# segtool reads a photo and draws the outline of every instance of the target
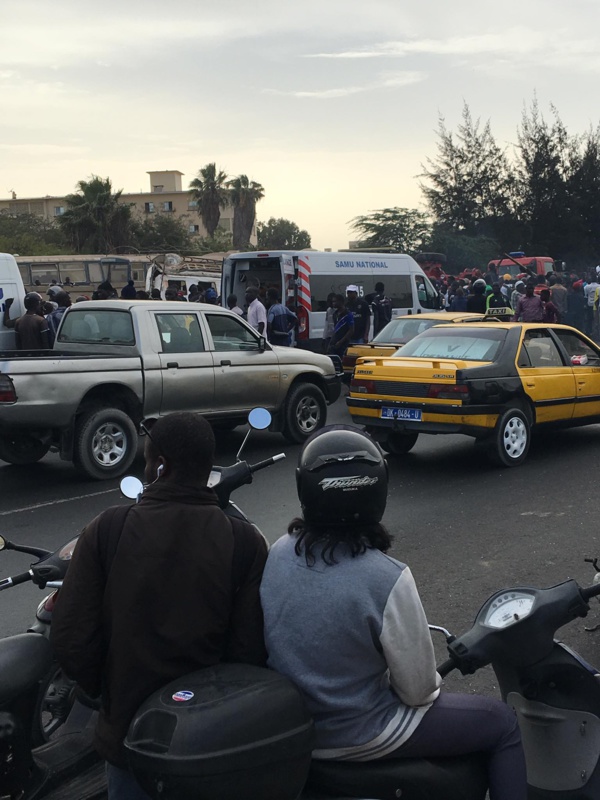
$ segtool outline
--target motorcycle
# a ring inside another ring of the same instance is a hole
[[[225,664],[178,679],[148,699],[133,719],[125,744],[133,772],[145,791],[156,800],[305,800],[393,800],[485,800],[487,789],[486,757],[477,752],[460,758],[401,759],[364,762],[309,760],[313,742],[307,736],[307,719],[298,711],[298,699],[289,680],[287,688],[274,683],[273,672],[252,667]],[[546,589],[518,587],[495,592],[481,607],[470,630],[456,638],[443,628],[429,626],[445,635],[449,657],[437,670],[443,678],[456,669],[466,676],[490,664],[495,671],[503,700],[514,708],[519,721],[527,764],[529,800],[600,800],[600,673],[554,635],[563,625],[588,615],[590,599],[600,596],[598,578],[591,587],[581,588],[573,579]],[[274,757],[265,750],[266,741],[275,752]],[[271,780],[265,784],[263,775],[268,770]],[[220,705],[214,710],[216,691]]]
[[[0,580],[0,591],[31,581],[43,589],[48,587],[53,591],[38,606],[35,623],[25,633],[0,640],[0,799],[5,800],[98,800],[106,795],[104,768],[92,745],[97,703],[83,693],[62,672],[53,658],[50,642],[52,612],[78,538],[74,538],[54,553],[39,548],[15,544],[0,535],[0,548],[29,554],[39,559],[25,572]],[[286,457],[281,453],[252,465],[240,458],[251,431],[267,429],[272,418],[266,409],[253,409],[249,416],[250,428],[231,466],[213,468],[209,483],[218,495],[220,506],[227,515],[248,521],[243,512],[230,498],[235,489],[252,482],[254,473]],[[121,481],[121,491],[125,497],[138,500],[145,487],[136,477],[128,476]]]

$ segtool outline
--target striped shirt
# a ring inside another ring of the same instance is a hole
[[[425,616],[413,578],[408,567],[375,549],[353,558],[341,548],[336,549],[337,564],[328,566],[319,558],[314,566],[308,567],[303,555],[296,556],[294,538],[286,534],[271,548],[261,586],[269,666],[289,678],[302,690],[315,723],[317,743],[314,758],[360,761],[373,760],[387,755],[408,740],[439,693],[440,679],[435,669],[434,652]]]

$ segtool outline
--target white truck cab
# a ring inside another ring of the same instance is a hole
[[[14,302],[10,309],[10,319],[15,319],[25,312],[23,303],[25,292],[23,281],[16,261],[13,255],[6,253],[0,253],[0,350],[15,350],[15,336],[14,329],[5,328],[3,321],[6,299],[13,298]]]

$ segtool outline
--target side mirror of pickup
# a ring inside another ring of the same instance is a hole
[[[261,353],[265,351],[266,349],[266,337],[260,335],[259,340],[259,346],[258,348]]]

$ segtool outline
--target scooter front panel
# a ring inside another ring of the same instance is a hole
[[[555,792],[575,791],[586,785],[596,769],[600,752],[600,719],[594,715],[585,711],[560,708],[526,698],[517,692],[509,692],[506,703],[514,708],[518,718],[526,757],[528,784],[538,789]]]

